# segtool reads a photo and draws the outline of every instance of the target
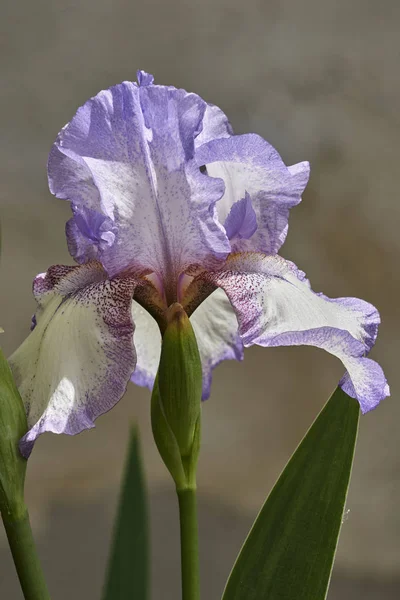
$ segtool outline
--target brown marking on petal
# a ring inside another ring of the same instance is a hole
[[[207,278],[207,272],[203,272],[195,278],[186,289],[182,302],[183,306],[189,317],[196,309],[217,287],[214,283]]]
[[[46,273],[40,274],[33,280],[33,293],[37,301],[40,302],[41,297],[45,294],[54,290],[63,295],[73,292],[86,284],[95,281],[101,281],[107,278],[107,274],[99,261],[91,261],[82,265],[67,266],[63,265],[54,265],[49,268]]]
[[[165,312],[168,307],[164,299],[161,297],[159,292],[152,282],[147,279],[140,279],[136,288],[134,299],[155,319],[162,331],[163,331],[166,325]]]
[[[38,300],[37,323],[35,329],[10,359],[16,381],[24,401],[30,430],[21,442],[21,451],[28,457],[36,437],[45,431],[74,434],[92,426],[96,417],[111,409],[124,393],[130,377],[136,365],[136,353],[133,339],[135,327],[132,317],[131,304],[137,280],[131,276],[109,278],[100,263],[93,262],[74,267],[54,266],[36,279],[35,286]]]

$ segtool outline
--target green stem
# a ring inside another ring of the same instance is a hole
[[[25,600],[50,600],[50,596],[44,578],[36,548],[30,524],[28,512],[26,510],[22,517],[14,519],[10,516],[3,514],[3,520],[14,562],[24,596]]]
[[[198,545],[197,497],[195,488],[191,489],[178,490],[180,521],[181,545],[181,565],[182,587],[182,600],[200,600],[199,556]]]

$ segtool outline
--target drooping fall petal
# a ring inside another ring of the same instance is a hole
[[[34,327],[30,335],[10,358],[10,364],[26,408],[29,430],[21,441],[21,452],[28,456],[37,437],[44,432],[75,434],[94,426],[93,421],[100,415],[112,408],[122,396],[136,363],[136,355],[133,342],[134,326],[131,314],[131,301],[136,282],[131,277],[109,279],[99,263],[93,262],[77,267],[52,266],[48,272],[37,277],[34,283],[34,292],[38,305]]]
[[[239,331],[245,346],[256,344],[267,347],[275,346],[310,345],[319,347],[338,357],[344,365],[348,372],[341,382],[343,389],[358,400],[363,412],[373,409],[383,398],[389,395],[389,388],[382,370],[378,364],[366,357],[375,342],[380,320],[378,311],[371,304],[356,298],[345,298],[331,299],[313,292],[303,272],[297,269],[294,264],[278,256],[268,256],[257,253],[239,253],[230,257],[219,271],[199,276],[224,290],[236,312],[239,324]]]

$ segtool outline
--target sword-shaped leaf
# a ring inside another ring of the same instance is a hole
[[[138,434],[135,428],[132,429],[124,477],[122,484],[120,502],[116,522],[113,542],[103,600],[149,600],[149,551],[147,507],[145,486],[142,465],[140,456]]]
[[[338,388],[327,403],[300,444],[276,483],[257,518],[239,555],[227,583],[222,600],[324,600],[327,594],[350,478],[358,427],[359,404]]]

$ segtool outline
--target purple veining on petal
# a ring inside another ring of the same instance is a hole
[[[139,86],[145,86],[152,85],[154,81],[154,77],[153,75],[142,70],[138,70],[137,73],[137,79]]]
[[[134,325],[131,314],[132,295],[137,282],[131,277],[109,279],[99,263],[94,262],[76,267],[57,266],[50,268],[46,275],[37,277],[34,283],[34,291],[38,304],[36,327],[24,342],[10,358],[10,365],[26,408],[29,430],[20,443],[21,452],[25,457],[29,456],[36,438],[43,432],[66,433],[72,435],[93,426],[96,418],[113,407],[123,395],[136,361],[133,339]]]
[[[248,193],[246,192],[245,197],[233,204],[224,224],[227,235],[230,241],[234,238],[245,239],[250,239],[257,229],[257,218],[253,208],[251,199]]]

